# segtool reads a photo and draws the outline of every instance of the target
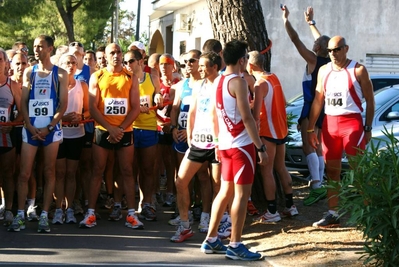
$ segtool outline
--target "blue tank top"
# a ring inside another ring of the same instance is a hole
[[[54,65],[52,70],[50,74],[46,77],[42,78],[38,75],[38,65],[34,65],[30,78],[31,86],[29,94],[29,98],[28,109],[30,121],[31,124],[38,128],[42,128],[47,126],[52,120],[59,104],[58,92],[59,90],[58,71],[58,67]],[[59,129],[59,124],[57,124],[56,129]]]
[[[180,97],[181,101],[180,108],[180,112],[178,118],[178,123],[179,129],[186,129],[187,125],[187,121],[188,113],[192,97],[192,88],[189,87],[189,79],[186,79],[183,84],[181,93]]]

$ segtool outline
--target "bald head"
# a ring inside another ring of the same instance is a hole
[[[345,38],[341,36],[335,36],[331,38],[328,43],[328,48],[333,48],[341,46],[345,46],[347,45],[346,42]]]
[[[119,45],[115,43],[108,44],[105,50],[106,57],[108,64],[108,65],[112,65],[113,67],[122,66],[122,53],[121,49]]]

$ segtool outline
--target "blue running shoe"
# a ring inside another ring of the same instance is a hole
[[[262,259],[263,256],[259,253],[255,253],[250,251],[242,244],[240,244],[237,248],[233,248],[230,246],[228,246],[225,257],[231,259],[235,260],[254,261]]]
[[[204,241],[201,246],[201,252],[205,253],[206,254],[214,254],[212,253],[219,254],[226,254],[227,248],[228,247],[224,246],[220,239],[217,239],[215,242],[211,243],[207,240]]]

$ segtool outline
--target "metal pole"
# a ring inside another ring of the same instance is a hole
[[[138,41],[139,41],[140,35],[140,22],[141,4],[141,0],[138,0],[137,16],[136,16],[137,18],[136,25],[135,40]]]

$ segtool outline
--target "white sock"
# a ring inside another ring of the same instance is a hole
[[[45,217],[47,218],[48,216],[48,212],[43,210],[41,213],[40,217],[44,216]]]
[[[89,213],[87,214],[94,215],[95,215],[95,211],[96,210],[92,209],[89,208],[87,212]]]
[[[215,237],[208,237],[207,240],[208,241],[211,243],[213,243],[217,241],[218,237],[217,236]]]
[[[320,177],[319,175],[320,179],[320,185],[322,184],[324,179],[323,176],[324,178],[324,173],[325,163],[324,158],[323,156],[319,156],[318,158],[319,162],[319,171]]]
[[[319,172],[319,162],[317,154],[314,152],[306,156],[306,159],[308,164],[308,168],[311,175],[312,181],[312,188],[315,189],[321,187],[317,185],[321,184],[320,183]]]
[[[231,242],[230,241],[229,246],[233,248],[237,248],[241,243],[242,242]]]
[[[209,215],[210,217],[209,213],[202,212],[201,215],[201,221],[206,218],[207,219],[209,219]]]
[[[27,199],[27,203],[29,207],[34,207],[35,203],[35,198],[31,198],[33,199]]]

